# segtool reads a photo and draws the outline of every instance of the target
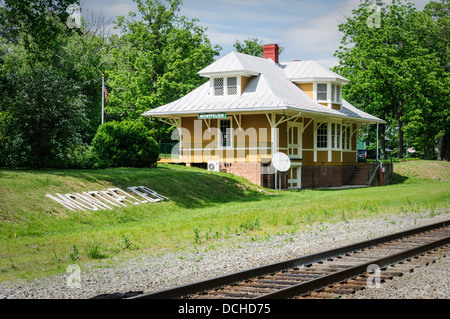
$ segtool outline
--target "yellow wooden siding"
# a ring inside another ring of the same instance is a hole
[[[247,85],[250,80],[250,77],[242,76],[241,77],[241,94],[243,93]]]
[[[344,150],[343,155],[343,162],[350,163],[356,162],[356,157],[355,152],[345,152]]]
[[[302,145],[304,149],[313,149],[314,147],[314,122],[310,124],[311,119],[309,118],[304,118],[303,123],[303,127],[305,128],[306,127],[303,132],[302,139]]]
[[[335,163],[341,163],[341,151],[332,151],[332,162]]]
[[[312,99],[313,99],[313,83],[300,83],[296,85],[301,89]]]
[[[303,150],[302,153],[303,163],[313,163],[314,161],[314,151],[309,151]]]
[[[317,151],[317,162],[323,162],[321,163],[328,162],[328,151]]]
[[[337,104],[332,104],[332,109],[339,110],[341,110],[341,105]]]

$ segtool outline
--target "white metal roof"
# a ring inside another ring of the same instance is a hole
[[[332,71],[321,66],[315,61],[292,61],[294,62],[280,63],[280,67],[284,69],[287,78],[294,82],[308,82],[324,80],[330,80],[347,84],[349,80]]]
[[[167,117],[177,116],[190,114],[232,112],[256,112],[289,110],[340,117],[357,119],[366,122],[385,122],[350,105],[347,101],[343,101],[341,110],[335,110],[314,102],[309,96],[295,85],[291,79],[298,79],[313,76],[317,78],[324,77],[333,81],[338,78],[343,82],[348,80],[330,71],[323,68],[316,63],[312,61],[283,63],[277,64],[271,60],[233,52],[218,60],[199,72],[201,76],[215,76],[227,74],[253,75],[241,95],[233,96],[214,96],[210,94],[210,84],[207,82],[183,97],[175,101],[143,113],[144,116]]]

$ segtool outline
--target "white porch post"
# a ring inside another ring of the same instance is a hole
[[[278,130],[276,126],[276,115],[277,114],[273,113],[271,115],[271,131],[272,151],[272,156],[276,153],[278,152],[279,143],[278,138],[279,140]],[[274,183],[275,188],[276,190],[278,185],[277,176],[277,171],[275,168],[275,185]]]

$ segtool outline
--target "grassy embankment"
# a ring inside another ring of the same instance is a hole
[[[450,164],[445,162],[414,161],[394,164],[395,184],[381,187],[334,190],[269,191],[258,187],[241,178],[229,174],[209,172],[199,169],[178,166],[160,165],[153,169],[133,169],[20,171],[0,170],[0,281],[17,278],[31,278],[65,271],[67,265],[103,258],[107,263],[114,257],[125,257],[140,253],[160,253],[170,250],[182,249],[193,245],[206,248],[220,245],[220,240],[243,234],[240,238],[254,239],[261,238],[270,239],[271,234],[300,232],[313,223],[340,221],[383,214],[417,212],[448,213],[450,205]],[[169,198],[170,201],[98,211],[73,212],[47,198],[44,194],[69,193],[106,189],[110,187],[118,187],[125,190],[127,186],[142,186],[148,187]]]

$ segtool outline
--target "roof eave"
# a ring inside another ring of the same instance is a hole
[[[201,71],[197,73],[201,76],[209,78],[214,77],[234,76],[245,76],[247,77],[258,76],[261,74],[260,73],[252,71],[246,70],[231,70],[227,71],[209,72],[203,72]]]
[[[303,83],[322,82],[327,82],[329,81],[334,82],[338,82],[344,84],[348,84],[350,81],[344,78],[332,77],[311,77],[307,78],[292,78],[288,79],[292,82],[297,83]]]
[[[353,120],[353,121],[370,124],[385,124],[386,122],[381,119],[375,119],[359,118],[350,116],[343,114],[337,114],[325,113],[318,111],[299,109],[294,107],[284,106],[280,106],[276,107],[272,107],[254,108],[250,110],[248,108],[232,109],[226,109],[194,111],[166,112],[155,112],[153,113],[150,111],[143,113],[142,116],[149,117],[177,117],[190,115],[195,116],[199,114],[208,113],[250,113],[270,112],[279,111],[285,111],[292,110],[290,111],[300,112],[303,114],[311,114],[317,117],[325,117],[344,118]]]

